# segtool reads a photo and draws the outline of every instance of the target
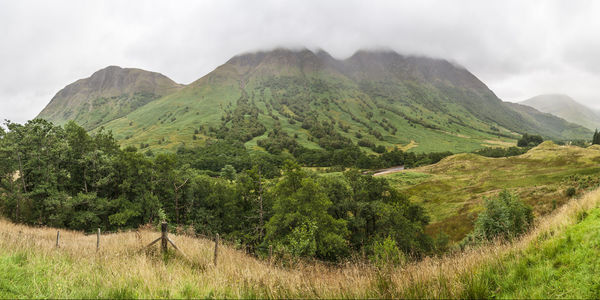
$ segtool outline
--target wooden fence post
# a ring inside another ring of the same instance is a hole
[[[99,250],[100,238],[101,231],[99,227],[97,230],[97,243],[96,252],[100,251]]]
[[[162,222],[161,225],[161,248],[163,253],[166,253],[167,251],[168,243],[167,228],[167,224],[166,222]]]
[[[59,246],[60,231],[57,231],[56,246],[57,249]]]
[[[215,268],[217,266],[218,254],[219,239],[219,234],[217,233],[215,237],[215,241],[214,258],[214,264]]]
[[[272,245],[269,245],[269,263],[272,263],[272,259],[273,251]]]
[[[153,241],[145,247],[141,249],[143,249],[147,248],[151,246],[160,241],[161,241],[161,246],[162,252],[163,254],[167,253],[169,243],[180,253],[187,259],[189,260],[189,259],[175,244],[168,236],[168,230],[167,232],[168,225],[166,222],[162,222],[161,225],[161,237],[160,237]]]

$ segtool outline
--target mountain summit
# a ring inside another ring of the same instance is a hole
[[[88,130],[125,115],[134,110],[146,104],[163,96],[179,90],[182,86],[161,74],[133,68],[123,68],[116,66],[109,66],[94,73],[88,78],[78,80],[59,91],[37,117],[44,118],[58,124],[62,124],[69,120],[74,120]]]
[[[517,110],[498,99],[488,87],[465,68],[443,59],[403,55],[387,50],[368,51],[362,50],[345,59],[337,59],[322,50],[316,52],[306,49],[295,50],[279,49],[237,55],[205,76],[182,88],[164,77],[163,89],[143,90],[151,95],[137,106],[127,106],[111,116],[113,120],[105,124],[124,145],[146,145],[170,149],[183,145],[200,144],[209,139],[225,139],[241,141],[249,148],[270,151],[293,151],[299,145],[307,149],[342,149],[356,143],[368,151],[377,147],[411,147],[417,151],[469,151],[490,145],[505,145],[515,140],[519,133],[535,133],[556,139],[583,138],[591,134],[588,130],[550,115],[540,118]],[[111,93],[95,93],[107,85],[111,91],[119,80],[92,80],[95,74],[85,83],[98,82],[95,89],[78,88],[79,93],[70,93],[70,85],[54,97],[61,99],[76,99],[85,104],[64,106],[61,110],[53,110],[64,120],[72,118],[90,128],[111,118],[100,117],[110,113],[120,95],[138,95],[143,92],[130,90]],[[94,105],[94,101],[110,103],[103,106]],[[116,103],[128,103],[132,96],[128,97]],[[50,115],[45,110],[40,116]],[[546,126],[549,119],[553,126]],[[77,81],[74,86],[84,85]]]

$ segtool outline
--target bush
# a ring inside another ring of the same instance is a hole
[[[381,145],[379,145],[375,147],[374,146],[372,150],[377,153],[383,154],[382,153],[386,152],[386,150],[385,146]]]
[[[529,230],[533,224],[533,212],[531,207],[520,200],[517,195],[511,193],[505,190],[495,198],[485,199],[485,206],[484,210],[478,217],[475,223],[474,231],[467,237],[465,242],[473,242],[490,241],[498,238],[508,240],[523,234]]]
[[[293,229],[291,234],[287,236],[286,246],[278,245],[278,250],[287,252],[296,257],[305,256],[310,257],[315,256],[317,248],[316,239],[316,233],[317,227],[316,222],[312,222],[308,221],[297,227]]]
[[[534,147],[540,144],[544,141],[542,137],[538,135],[530,135],[526,133],[524,134],[523,134],[522,138],[518,140],[517,146],[520,147]]]
[[[436,253],[441,254],[445,253],[449,251],[450,247],[449,242],[450,244],[450,238],[447,234],[443,232],[439,232],[433,241],[435,250]]]
[[[487,147],[473,152],[474,153],[483,156],[488,157],[492,157],[496,158],[501,157],[507,157],[520,155],[526,153],[528,149],[526,148],[511,147],[507,148],[493,147]]]
[[[362,147],[373,148],[375,147],[375,145],[374,143],[370,141],[365,139],[362,139],[358,141],[357,144]]]
[[[235,179],[236,173],[236,172],[235,168],[231,165],[227,164],[221,169],[221,173],[220,176],[226,179],[231,181]]]
[[[576,193],[576,189],[574,187],[570,187],[565,191],[565,195],[570,198],[574,196]]]
[[[388,266],[395,266],[403,264],[406,262],[406,258],[404,254],[397,246],[395,240],[388,236],[382,241],[375,241],[373,248],[373,254],[369,257],[371,261],[376,267],[381,268]]]

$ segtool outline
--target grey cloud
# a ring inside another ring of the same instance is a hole
[[[280,1],[274,0],[252,1],[236,0],[214,1],[153,1],[143,0],[121,1],[66,1],[5,0],[0,2],[0,26],[3,30],[0,51],[0,117],[22,122],[35,116],[59,89],[108,65],[135,67],[160,72],[181,83],[188,83],[201,77],[236,54],[279,46],[321,48],[342,59],[361,48],[391,48],[401,53],[423,55],[445,58],[464,66],[478,76],[501,98],[512,101],[522,100],[540,93],[564,92],[591,106],[596,106],[597,88],[600,84],[599,40],[597,34],[600,30],[600,3],[593,1],[516,1],[438,0],[411,1],[303,0]]]

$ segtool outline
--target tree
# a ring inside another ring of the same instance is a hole
[[[11,135],[0,125],[0,190],[2,190],[4,194],[0,203],[0,209],[5,212],[10,212],[10,217],[15,220],[19,219],[21,188],[18,182],[15,178],[17,173],[17,164],[14,155],[15,151],[13,142],[11,140]]]
[[[17,164],[18,175],[13,172],[12,177],[17,176],[22,188],[18,196],[18,218],[29,223],[47,224],[50,218],[54,218],[52,225],[62,225],[56,223],[57,218],[52,216],[62,210],[66,198],[64,194],[60,193],[69,183],[68,173],[64,167],[67,162],[66,155],[69,147],[65,141],[65,132],[61,127],[55,126],[51,123],[41,119],[35,119],[23,125],[7,122],[7,127],[9,131],[6,142],[10,145],[11,157]]]
[[[321,186],[295,163],[287,161],[284,167],[284,176],[271,192],[270,198],[274,199],[273,215],[266,225],[266,232],[265,243],[274,245],[276,249],[298,256],[314,256],[322,259],[335,260],[348,255],[348,251],[346,237],[348,233],[345,220],[337,219],[328,214],[328,209],[332,204]]]
[[[69,147],[68,146],[67,158],[70,162],[66,167],[70,175],[71,179],[69,182],[71,189],[78,189],[81,187],[82,191],[87,192],[89,191],[88,182],[88,166],[86,159],[86,155],[93,150],[93,142],[91,138],[83,128],[79,126],[73,121],[70,121],[64,126],[66,139]]]
[[[221,177],[222,177],[230,181],[236,180],[235,179],[236,171],[234,167],[232,165],[226,164],[221,170]]]
[[[119,227],[133,227],[150,221],[160,207],[158,198],[152,192],[154,187],[151,180],[154,169],[152,162],[146,158],[143,154],[138,152],[133,146],[120,152],[111,158],[111,173],[107,176],[109,189],[106,194],[100,195],[109,199],[109,205],[112,214],[109,217],[110,226]]]
[[[241,201],[249,206],[245,218],[241,220],[244,239],[250,246],[254,247],[261,243],[265,235],[265,224],[269,217],[272,204],[265,196],[265,183],[260,166],[254,166],[251,170],[247,170],[240,174],[237,179],[237,186],[240,192]]]
[[[517,145],[519,147],[534,147],[542,143],[543,142],[543,138],[541,136],[537,135],[531,135],[527,133],[523,134],[522,138],[518,140]]]
[[[157,155],[153,162],[155,172],[153,185],[155,189],[155,192],[161,199],[162,208],[175,215],[175,221],[177,225],[181,224],[181,210],[187,206],[182,202],[185,192],[185,188],[188,182],[194,175],[188,164],[178,166],[178,157],[174,154],[162,154]]]
[[[596,129],[593,135],[592,143],[593,145],[598,144],[600,144],[600,134],[597,129]]]
[[[432,240],[424,233],[424,228],[429,222],[429,218],[422,207],[409,201],[406,196],[393,189],[385,179],[362,174],[357,170],[351,170],[344,173],[344,178],[349,189],[348,191],[341,191],[341,187],[334,189],[328,187],[327,191],[337,191],[335,195],[329,194],[334,204],[330,210],[332,214],[346,220],[350,231],[350,244],[353,249],[358,250],[364,248],[372,250],[376,241],[381,241],[388,237],[392,238],[401,250],[407,254],[424,254],[430,251],[432,247]],[[325,183],[322,185],[331,187],[332,183]]]

